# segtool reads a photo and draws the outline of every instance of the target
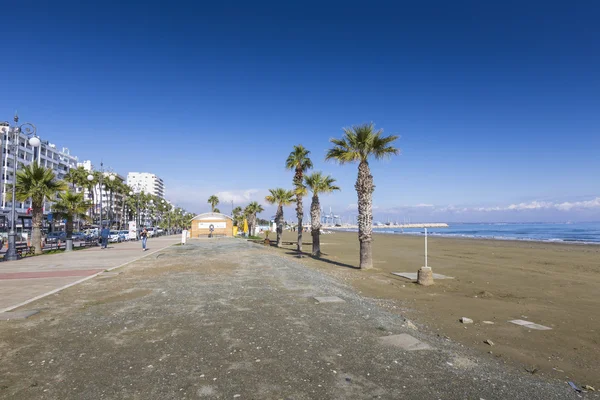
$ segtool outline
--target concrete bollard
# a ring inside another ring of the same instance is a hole
[[[418,270],[418,274],[417,283],[424,286],[429,286],[434,284],[433,275],[431,267],[422,267]]]

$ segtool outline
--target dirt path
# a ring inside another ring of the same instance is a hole
[[[178,399],[182,398],[241,399],[350,399],[356,398],[409,399],[561,399],[578,397],[563,382],[547,381],[506,367],[496,360],[481,358],[468,349],[441,336],[428,334],[409,324],[399,315],[357,294],[355,290],[324,274],[259,246],[235,238],[211,241],[193,241],[185,246],[176,246],[125,267],[120,274],[96,278],[30,305],[44,311],[26,320],[0,322],[0,397],[18,399]],[[427,350],[408,351],[383,343],[381,338],[404,333],[433,348]],[[337,296],[346,302],[317,304],[314,296]]]

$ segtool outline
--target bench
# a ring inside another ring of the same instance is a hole
[[[35,246],[30,246],[29,247],[27,243],[17,243],[16,245],[15,243],[15,248],[18,255],[22,258],[25,253],[25,256],[30,255],[34,255],[35,253]]]

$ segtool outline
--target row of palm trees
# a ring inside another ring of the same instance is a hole
[[[37,255],[42,253],[42,238],[41,231],[43,223],[43,209],[45,201],[49,200],[53,202],[52,208],[55,219],[67,221],[65,227],[67,239],[71,240],[75,221],[80,220],[86,221],[94,218],[95,198],[91,202],[85,198],[83,191],[78,193],[76,188],[87,188],[93,197],[95,187],[100,181],[100,172],[93,172],[94,180],[87,180],[89,172],[81,167],[69,171],[65,177],[65,181],[58,180],[53,171],[34,162],[18,171],[16,175],[15,196],[17,200],[23,202],[31,198],[32,210],[32,245]],[[192,215],[179,207],[171,208],[169,204],[156,196],[152,196],[143,192],[133,197],[127,195],[133,190],[121,181],[105,179],[105,184],[111,195],[111,203],[113,193],[121,193],[123,200],[123,209],[127,204],[130,216],[142,209],[156,213],[162,216],[159,226],[163,228],[184,228],[189,226]]]
[[[376,130],[373,123],[369,123],[345,128],[342,138],[329,140],[333,145],[327,152],[325,159],[336,162],[342,165],[352,163],[358,163],[358,174],[355,186],[358,198],[358,237],[360,245],[360,269],[371,269],[373,264],[372,249],[372,197],[375,187],[369,165],[369,159],[379,160],[399,154],[399,149],[393,146],[393,142],[399,137],[395,135],[383,136],[383,129]],[[268,203],[277,205],[275,220],[277,228],[277,246],[281,248],[281,235],[283,231],[283,208],[295,202],[298,221],[298,228],[297,251],[302,252],[303,214],[303,198],[310,189],[312,193],[311,216],[312,256],[321,256],[320,245],[320,236],[321,220],[319,198],[319,194],[327,194],[341,189],[335,185],[335,179],[318,171],[306,176],[307,171],[313,167],[312,161],[309,157],[310,152],[301,145],[296,145],[288,157],[285,164],[286,168],[294,171],[293,184],[293,189],[289,190],[282,188],[270,189],[270,194],[265,199]]]

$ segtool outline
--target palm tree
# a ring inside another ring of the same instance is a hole
[[[281,188],[274,189],[269,189],[270,194],[265,197],[266,201],[271,204],[277,204],[278,206],[275,218],[275,220],[277,227],[277,247],[281,247],[281,236],[283,232],[283,207],[289,205],[295,201],[295,192],[292,190],[288,190]]]
[[[218,208],[214,208],[212,211],[215,213],[220,213],[220,209]]]
[[[295,145],[293,150],[289,155],[286,161],[286,168],[295,171],[293,182],[296,192],[296,211],[298,222],[298,228],[297,251],[302,252],[303,221],[303,196],[306,191],[304,185],[304,181],[303,177],[305,172],[313,166],[312,162],[308,156],[311,153],[301,145]]]
[[[334,184],[336,180],[328,175],[324,175],[319,171],[305,177],[305,183],[312,192],[313,193],[311,207],[311,223],[312,245],[312,255],[317,257],[321,256],[320,245],[321,211],[318,194],[325,194],[341,189]]]
[[[256,219],[257,214],[263,212],[264,208],[258,202],[254,201],[249,204],[244,210],[244,213],[248,216],[249,230],[249,235],[254,236],[256,235]]]
[[[83,193],[75,193],[71,191],[66,191],[59,194],[59,198],[52,208],[56,217],[60,219],[66,219],[66,251],[72,251],[72,238],[74,219],[86,219],[87,215],[86,214],[90,207],[90,203],[85,199]]]
[[[218,204],[219,204],[219,200],[217,196],[216,195],[212,195],[208,198],[208,202],[211,206],[211,208],[212,212],[216,212],[215,209]]]
[[[23,202],[30,198],[32,203],[32,243],[35,248],[35,254],[42,254],[41,239],[41,231],[43,216],[43,208],[45,199],[54,199],[57,192],[66,190],[66,185],[61,181],[57,180],[53,171],[39,165],[36,161],[17,172],[15,194],[17,200]]]
[[[358,234],[360,245],[360,269],[372,268],[373,261],[372,256],[372,194],[375,188],[368,162],[369,158],[381,159],[399,154],[399,150],[391,145],[399,136],[394,135],[382,137],[383,130],[375,131],[374,123],[355,126],[348,128],[344,128],[344,136],[340,139],[330,139],[334,146],[327,151],[326,160],[333,160],[341,164],[358,162],[358,175],[355,187],[358,197]]]

